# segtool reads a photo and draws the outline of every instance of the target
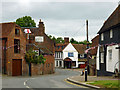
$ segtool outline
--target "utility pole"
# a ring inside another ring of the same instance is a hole
[[[86,20],[86,29],[87,41],[87,50],[89,48],[88,45],[88,20]]]
[[[87,55],[87,67],[85,69],[85,81],[87,81],[87,73],[89,76],[89,61],[88,52]],[[88,36],[88,20],[86,20],[86,30],[87,42],[87,49],[89,48],[89,44],[88,41],[89,43]]]
[[[88,33],[88,20],[86,20],[86,29],[87,41],[87,50],[89,48],[89,44]],[[89,52],[88,50],[87,57],[87,66],[88,76],[89,74],[89,59],[88,54],[89,56]]]

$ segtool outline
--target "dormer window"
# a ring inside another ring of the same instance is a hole
[[[110,38],[114,37],[113,36],[113,32],[111,28],[110,33]]]
[[[101,41],[105,40],[104,39],[104,34],[102,32],[101,37]]]
[[[15,35],[19,36],[20,34],[20,30],[19,29],[15,29]]]

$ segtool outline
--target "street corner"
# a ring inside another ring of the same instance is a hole
[[[82,82],[74,80],[70,78],[65,79],[69,82],[73,83],[74,84],[75,84],[89,88],[94,89],[100,89],[100,87],[88,84],[90,82],[84,82],[80,81]]]

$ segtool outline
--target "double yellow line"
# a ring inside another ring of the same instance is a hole
[[[68,83],[79,87],[86,88],[88,88],[83,86],[82,86],[71,82],[67,81],[67,79],[63,80]]]

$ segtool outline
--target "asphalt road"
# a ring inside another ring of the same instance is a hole
[[[24,76],[15,77],[11,77],[3,76],[2,81],[2,88],[24,88],[33,89],[33,90],[37,88],[86,88],[86,87],[75,85],[66,81],[65,79],[72,76],[79,75],[80,73],[81,72],[71,70],[61,69],[56,69],[56,73],[55,74],[43,75],[28,77],[29,76],[23,77]]]

